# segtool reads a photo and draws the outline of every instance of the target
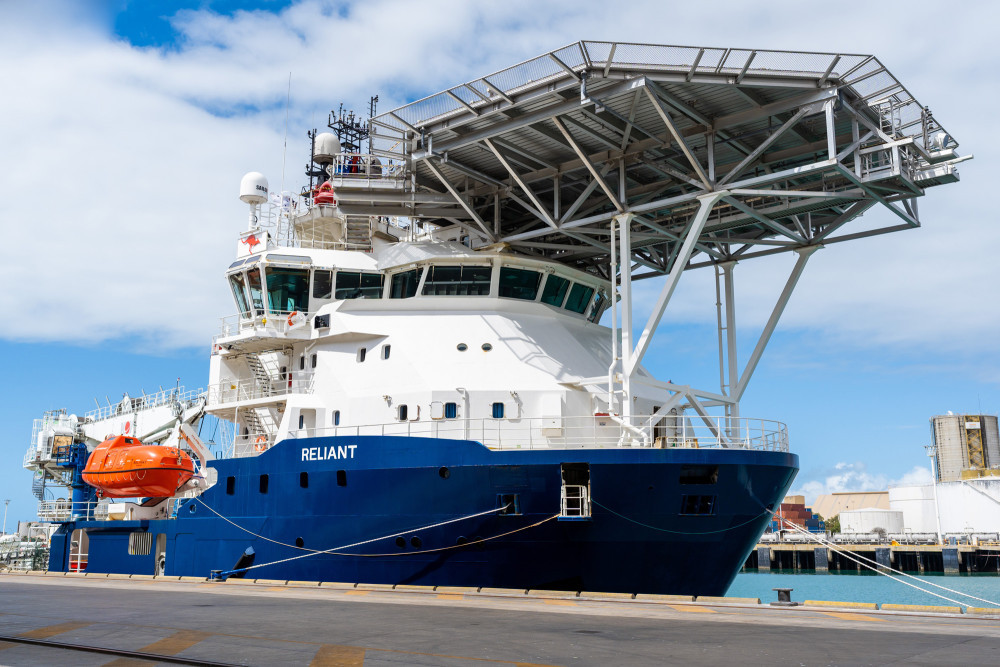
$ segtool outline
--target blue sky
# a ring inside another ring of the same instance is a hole
[[[8,524],[34,517],[29,474],[20,467],[34,418],[51,407],[84,413],[99,399],[181,383],[192,389],[206,384],[209,343],[221,317],[233,311],[222,277],[246,218],[235,189],[243,172],[262,170],[275,186],[281,183],[285,88],[292,73],[286,188],[297,187],[307,154],[306,129],[324,124],[327,112],[341,102],[360,111],[376,93],[384,110],[582,38],[680,44],[874,53],[977,159],[961,167],[962,183],[934,190],[920,203],[923,229],[826,248],[813,257],[747,393],[743,414],[785,421],[803,467],[795,487],[812,497],[824,491],[877,488],[927,475],[928,417],[948,411],[1000,411],[997,290],[1000,274],[994,255],[1000,236],[988,199],[998,146],[987,110],[997,108],[997,55],[989,47],[997,12],[989,2],[964,2],[941,16],[939,3],[884,3],[873,16],[795,2],[684,4],[638,1],[619,8],[605,2],[466,2],[402,0],[263,2],[49,2],[0,4],[0,79],[11,92],[0,101],[0,224],[1,229],[0,352],[10,371],[0,408],[0,499],[12,498]],[[686,276],[646,361],[658,377],[710,388],[716,385],[713,291],[710,273]],[[745,360],[792,263],[789,257],[739,264],[737,297]]]

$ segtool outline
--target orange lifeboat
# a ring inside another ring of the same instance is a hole
[[[186,453],[175,447],[156,445],[145,445],[136,438],[120,435],[110,437],[99,445],[90,456],[82,474],[84,482],[98,489],[102,496],[122,498],[131,497],[170,497],[194,475],[194,462]]]

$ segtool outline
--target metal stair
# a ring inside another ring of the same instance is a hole
[[[362,217],[348,216],[344,224],[344,242],[348,249],[367,251],[372,251],[372,225],[370,217]]]
[[[272,377],[257,354],[248,352],[245,356],[246,362],[254,378],[257,391],[261,396],[271,396],[273,393]]]

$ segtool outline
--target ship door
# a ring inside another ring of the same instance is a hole
[[[154,574],[157,576],[161,576],[165,575],[166,555],[166,533],[160,533],[156,535],[155,554],[155,558],[154,562],[155,566]]]
[[[590,479],[589,463],[562,463],[561,468],[561,493],[560,520],[587,520],[591,518]]]
[[[68,564],[68,572],[81,572],[85,571],[87,567],[88,557],[89,539],[86,529],[75,529],[71,536],[71,546]]]

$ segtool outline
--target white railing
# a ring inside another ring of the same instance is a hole
[[[566,517],[587,517],[591,516],[591,511],[588,487],[584,485],[564,485],[562,486],[561,499],[561,516]]]
[[[75,502],[65,499],[39,501],[37,513],[40,521],[63,522],[75,520],[108,521],[121,520],[120,512],[114,515],[110,513],[110,505],[115,504],[121,507],[140,504],[143,498],[117,498],[98,501],[82,502]],[[172,498],[167,501],[169,505],[165,516],[173,517],[176,515],[177,507],[184,498]]]
[[[678,448],[725,448],[788,452],[787,426],[780,422],[760,419],[713,417],[695,422],[686,417],[632,417],[632,425],[623,425],[607,414],[578,417],[545,417],[423,420],[352,426],[342,426],[292,430],[287,434],[291,438],[322,436],[399,436],[474,440],[496,450],[525,449],[596,449],[626,447]]]
[[[252,332],[257,337],[277,337],[285,335],[289,331],[300,331],[307,334],[311,329],[313,312],[297,311],[306,319],[299,324],[290,326],[288,321],[290,313],[285,313],[261,315],[251,318],[244,317],[239,314],[231,315],[220,318],[220,331],[213,338],[213,351],[219,340],[248,332]]]
[[[312,393],[314,382],[314,371],[290,371],[281,376],[276,376],[262,385],[256,378],[242,378],[210,385],[207,392],[207,405],[241,402],[241,403],[258,399],[302,393]]]
[[[405,163],[364,153],[341,153],[334,156],[334,160],[331,165],[331,182],[335,185],[338,180],[369,180],[402,181],[405,177]]]
[[[174,389],[164,390],[151,394],[146,394],[136,397],[130,397],[117,403],[100,407],[85,414],[85,420],[90,421],[97,421],[118,415],[131,413],[177,402],[184,406],[193,405],[206,392],[203,388],[187,391],[183,385]]]

